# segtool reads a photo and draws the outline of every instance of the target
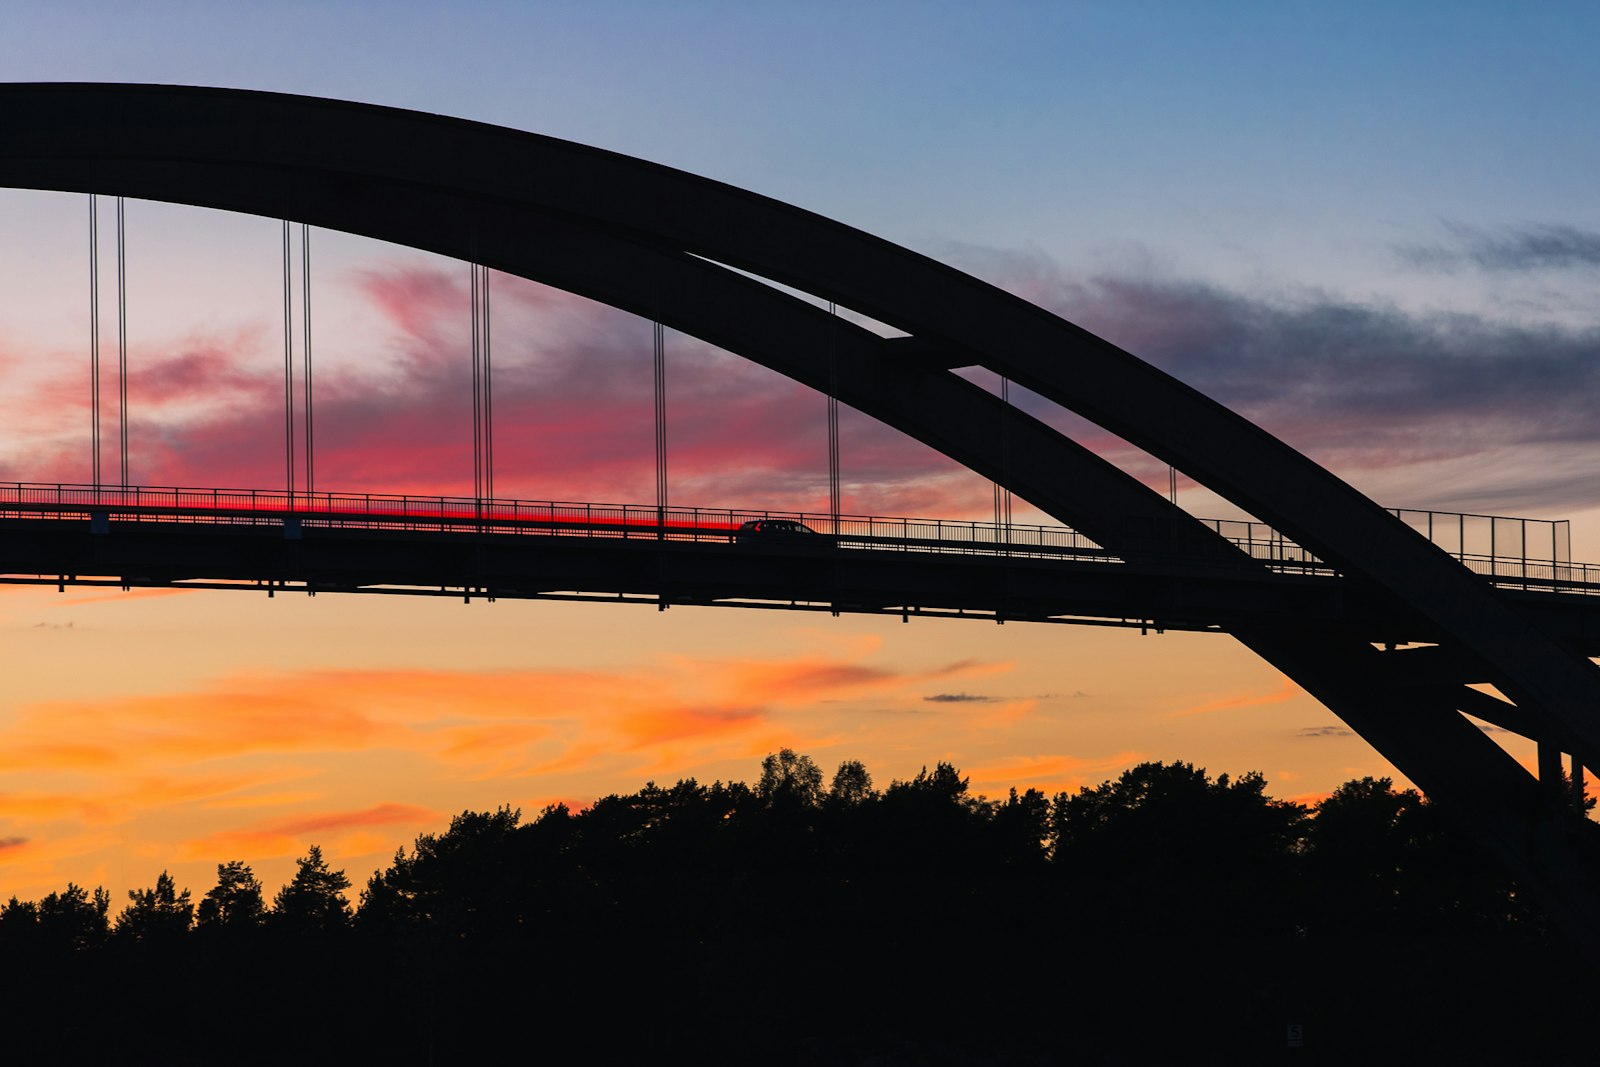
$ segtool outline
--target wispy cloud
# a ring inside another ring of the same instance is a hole
[[[1146,758],[1142,752],[1128,750],[1100,757],[1082,757],[1062,754],[1010,757],[987,762],[966,769],[974,791],[993,796],[1002,795],[1014,786],[1020,790],[1032,787],[1047,793],[1074,791],[1092,780],[1096,782],[1109,778]]]
[[[938,703],[986,703],[1001,699],[992,696],[963,693],[942,693],[927,695],[920,698],[924,701]]]
[[[648,323],[596,303],[523,280],[497,275],[493,387],[498,490],[503,494],[542,499],[636,502],[653,498],[653,404]],[[317,481],[326,489],[468,495],[473,473],[470,340],[464,313],[469,298],[463,273],[399,261],[348,276],[343,296],[376,311],[381,325],[365,364],[320,372],[316,382]],[[670,485],[673,498],[690,505],[822,510],[828,506],[826,408],[822,397],[768,369],[675,332],[667,347]],[[283,381],[274,368],[270,331],[246,328],[144,343],[130,355],[131,467],[140,484],[267,487],[283,478]],[[844,509],[884,514],[945,515],[982,511],[988,484],[938,454],[848,409],[840,422]],[[76,369],[48,371],[7,429],[10,444],[0,454],[0,477],[16,480],[86,480],[88,387],[84,374]]]
[[[1426,312],[1318,291],[1270,294],[1151,274],[1071,275],[1043,254],[950,245],[946,258],[1061,314],[1184,379],[1367,488],[1395,487],[1407,505],[1468,509],[1573,507],[1600,501],[1587,454],[1600,437],[1600,327]],[[654,497],[648,324],[613,309],[530,282],[496,275],[495,376],[497,485],[505,495],[630,503]],[[338,298],[362,307],[375,320],[366,360],[323,370],[316,381],[318,484],[369,492],[468,493],[473,471],[466,274],[401,258],[344,276]],[[282,477],[282,391],[271,328],[226,324],[210,330],[138,342],[130,359],[132,473],[144,484],[277,485]],[[671,494],[688,505],[821,509],[827,501],[825,408],[821,398],[786,378],[681,334],[670,334],[667,355]],[[845,509],[885,514],[982,515],[989,509],[988,483],[860,414],[845,411],[842,442]],[[32,367],[0,448],[0,479],[78,481],[87,477],[87,385],[82,367],[8,349],[5,359]],[[1600,233],[1565,223],[1498,228],[1450,226],[1443,241],[1400,250],[1417,264],[1500,272],[1587,269],[1600,265]],[[1019,390],[1017,402],[1145,476],[1157,471],[1117,439]]]
[[[1600,269],[1600,233],[1558,223],[1531,223],[1490,229],[1454,223],[1447,225],[1447,239],[1429,244],[1409,244],[1398,246],[1396,252],[1408,263],[1426,269],[1452,271],[1464,266],[1497,272]]]
[[[1314,739],[1338,737],[1348,737],[1353,736],[1352,730],[1342,727],[1329,725],[1320,727],[1302,729],[1296,732],[1294,736],[1303,739]]]
[[[1600,438],[1600,327],[1497,319],[1482,315],[1419,312],[1319,291],[1261,294],[1198,281],[1156,276],[1072,276],[1043,254],[953,246],[947,254],[960,264],[1086,327],[1177,376],[1360,484],[1406,495],[1398,504],[1476,510],[1484,507],[1567,508],[1600,502],[1589,454]],[[1588,263],[1600,236],[1561,227],[1469,242],[1460,252],[1492,263]],[[1141,461],[1110,435],[1060,415],[1024,396],[1041,416],[1070,426],[1087,444],[1138,469]]]
[[[785,746],[817,752],[840,743],[836,718],[814,713],[823,701],[915,704],[932,681],[990,676],[1011,664],[967,658],[901,670],[876,663],[877,642],[854,642],[836,652],[760,659],[650,658],[608,670],[501,670],[357,669],[233,674],[172,691],[22,705],[0,720],[0,761],[8,786],[0,796],[0,830],[32,867],[7,867],[7,885],[50,884],[58,861],[91,849],[124,848],[159,859],[177,849],[184,862],[290,857],[314,842],[329,846],[330,859],[391,848],[438,820],[438,809],[425,798],[468,790],[488,803],[515,800],[536,780],[539,795],[613,780],[619,789],[729,761],[749,762]],[[408,785],[376,805],[361,806],[372,774],[391,782],[397,767]],[[165,845],[146,834],[151,825],[183,826],[191,836]]]
[[[1285,702],[1301,694],[1302,690],[1291,680],[1285,678],[1279,688],[1266,692],[1246,692],[1212,699],[1169,713],[1166,718],[1180,718],[1270,705]]]
[[[181,857],[188,860],[209,860],[218,857],[244,855],[252,857],[299,854],[308,846],[351,830],[400,825],[417,831],[438,820],[438,813],[418,806],[398,803],[383,803],[359,810],[316,812],[269,820],[204,836],[184,843]]]

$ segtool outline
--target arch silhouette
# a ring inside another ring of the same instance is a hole
[[[1545,754],[1574,753],[1583,766],[1600,766],[1600,669],[1530,624],[1480,579],[1332,474],[1246,420],[1123,350],[1030,303],[916,253],[788,204],[656,164],[543,136],[423,113],[308,97],[195,87],[91,84],[0,85],[0,186],[107,193],[293,219],[479,262],[647,316],[770,367],[880,419],[1012,490],[1130,560],[1191,559],[1204,566],[1263,569],[1200,523],[1078,444],[951,373],[953,366],[985,366],[1100,424],[1266,521],[1339,568],[1344,580],[1392,605],[1396,631],[1436,642],[1427,652],[1377,650],[1386,634],[1355,634],[1293,621],[1235,630],[1236,637],[1319,698],[1434,798],[1463,814],[1570,930],[1600,949],[1600,850],[1595,829],[1566,810],[1548,760],[1540,783],[1460,713],[1465,710],[1535,738]],[[887,341],[741,271],[853,308],[908,335]],[[1510,703],[1468,687],[1490,681]],[[1000,419],[1007,418],[1011,449],[1000,448]],[[834,380],[825,355],[831,344],[838,363]]]

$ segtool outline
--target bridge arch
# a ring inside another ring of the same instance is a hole
[[[0,85],[0,185],[123,195],[293,219],[487,264],[650,317],[771,367],[920,439],[1132,560],[1202,558],[1207,566],[1261,567],[1163,498],[1051,428],[1012,409],[1010,456],[1000,454],[998,400],[951,372],[955,366],[987,366],[1129,440],[1309,547],[1366,592],[1387,599],[1398,618],[1435,638],[1444,655],[1380,652],[1364,637],[1291,624],[1235,632],[1235,636],[1317,696],[1429,793],[1467,815],[1566,924],[1600,948],[1600,853],[1592,828],[1566,815],[1556,798],[1459,713],[1463,710],[1511,723],[1552,751],[1576,753],[1585,766],[1600,767],[1600,673],[1584,656],[1546,636],[1462,567],[1345,483],[1259,428],[1139,359],[1040,308],[928,258],[796,207],[660,165],[538,135],[428,114],[304,97],[191,86]],[[740,271],[840,303],[907,333],[907,339],[884,340]],[[1486,680],[1512,699],[1507,705],[1467,687]],[[837,378],[822,355],[834,345]]]

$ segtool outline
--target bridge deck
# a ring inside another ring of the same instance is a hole
[[[1222,631],[1268,619],[1395,643],[1433,641],[1432,628],[1258,524],[1232,542],[1242,549],[1238,567],[1178,557],[1129,564],[1067,527],[852,516],[781,512],[435,497],[0,484],[0,583],[107,585],[560,599],[750,607]],[[1456,553],[1459,559],[1576,647],[1600,650],[1600,568],[1563,561]],[[810,535],[741,535],[741,523],[764,518],[795,519],[824,532]]]

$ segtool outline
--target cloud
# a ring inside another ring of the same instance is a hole
[[[1071,792],[1093,780],[1097,782],[1110,778],[1144,759],[1144,753],[1129,750],[1106,756],[1092,758],[1058,754],[1008,757],[965,769],[975,792],[1002,794],[1014,786],[1020,790],[1037,788],[1046,793]]]
[[[644,777],[667,778],[734,761],[745,762],[782,747],[823,751],[842,743],[834,717],[816,712],[821,699],[914,704],[934,679],[986,676],[1011,665],[968,658],[901,670],[875,665],[879,642],[854,642],[836,652],[753,660],[662,657],[610,670],[355,669],[233,674],[165,692],[23,704],[0,719],[0,762],[8,787],[0,796],[0,821],[33,866],[7,868],[8,885],[48,885],[56,876],[52,858],[117,848],[159,863],[172,859],[198,865],[227,858],[273,861],[298,854],[313,840],[330,846],[330,856],[366,855],[387,835],[389,849],[436,819],[436,797],[470,795],[481,805],[513,799],[537,778],[537,795],[573,793],[603,781],[631,789]],[[407,794],[382,805],[364,806],[371,780],[393,781],[407,781]]]
[[[970,694],[964,693],[942,693],[922,696],[922,701],[941,703],[965,703],[972,702],[987,703],[1000,699],[992,696]]]
[[[1484,507],[1567,508],[1600,502],[1592,467],[1592,448],[1600,442],[1600,326],[1502,320],[1474,314],[1420,312],[1313,290],[1273,295],[1245,292],[1199,281],[1147,276],[1071,276],[1044,255],[952,245],[948,257],[971,270],[1052,310],[1162,368],[1369,489],[1404,494],[1386,503],[1468,510]],[[1143,476],[1155,478],[1157,467],[1112,436],[1023,393],[1023,405]],[[1600,237],[1554,228],[1514,244],[1526,261],[1536,253],[1577,263]]]
[[[764,718],[764,712],[757,707],[734,708],[702,708],[690,706],[646,709],[625,714],[619,718],[618,727],[629,748],[636,749],[657,746],[690,738],[705,738],[719,735],[743,733]]]
[[[1600,329],[1415,312],[1315,291],[1266,297],[1190,280],[1112,275],[1074,278],[1045,256],[952,245],[950,258],[1148,359],[1346,474],[1428,471],[1392,484],[1428,497],[1400,503],[1471,508],[1473,493],[1550,507],[1596,502],[1586,450],[1600,441]],[[630,503],[654,497],[648,324],[599,304],[521,280],[497,276],[495,383],[497,486],[504,495]],[[466,279],[460,272],[399,260],[348,275],[344,294],[379,313],[372,359],[322,373],[317,382],[318,484],[365,492],[470,493],[472,461]],[[825,412],[821,397],[771,371],[682,335],[671,334],[667,350],[671,496],[693,505],[819,509],[827,506]],[[270,359],[271,330],[242,328],[148,343],[131,362],[133,468],[145,484],[273,486],[282,480],[282,384]],[[856,413],[846,411],[842,446],[847,510],[887,514],[978,515],[989,510],[988,484],[930,450]],[[33,389],[0,457],[0,478],[77,480],[84,476],[83,382],[77,369],[52,371]],[[1428,254],[1501,269],[1600,263],[1600,234],[1548,224],[1501,232],[1456,227],[1454,242]],[[1155,469],[1114,437],[1021,391],[1017,402],[1145,476]],[[1440,465],[1457,464],[1459,479],[1437,476]]]
[[[18,848],[27,844],[31,839],[23,836],[10,836],[8,837],[0,838],[0,852]]]
[[[1490,229],[1456,223],[1448,225],[1449,241],[1431,244],[1413,244],[1398,246],[1396,250],[1403,260],[1420,268],[1448,271],[1467,265],[1486,271],[1511,272],[1587,269],[1600,269],[1600,234],[1565,224],[1527,224]]]
[[[1209,700],[1168,714],[1166,718],[1179,718],[1274,704],[1289,700],[1303,692],[1292,680],[1285,678],[1278,689],[1265,693],[1253,692],[1238,694]]]
[[[1169,371],[1393,503],[1451,509],[1562,508],[1600,502],[1588,454],[1600,437],[1600,327],[1414,311],[1318,291],[1262,294],[1191,280],[1128,274],[1071,275],[1042,253],[948,245],[946,258],[1067,317]],[[648,322],[527,280],[496,275],[494,376],[497,490],[522,498],[638,502],[653,498],[653,427]],[[318,485],[367,492],[469,494],[473,479],[466,272],[402,256],[345,274],[336,296],[374,321],[360,363],[331,364],[316,379]],[[130,357],[133,474],[143,484],[277,486],[283,479],[282,384],[275,331],[263,323],[141,341]],[[667,349],[671,497],[687,505],[824,510],[827,502],[825,408],[821,397],[761,366],[674,332]],[[845,510],[880,514],[982,516],[991,508],[988,482],[861,414],[846,409],[841,427]],[[39,372],[23,382],[0,454],[0,479],[81,481],[88,476],[83,370],[32,352],[7,354]],[[1419,262],[1469,264],[1502,272],[1600,264],[1600,233],[1554,223],[1496,230],[1454,226],[1449,241],[1404,253]],[[1156,465],[1108,433],[1019,390],[1017,402],[1143,477],[1156,478]]]
[[[1341,727],[1329,725],[1327,726],[1301,729],[1294,736],[1301,738],[1311,738],[1348,737],[1353,735],[1351,730]]]
[[[227,855],[246,855],[250,857],[293,854],[325,837],[351,830],[398,825],[419,828],[438,820],[438,814],[426,808],[402,803],[385,803],[358,810],[321,812],[284,817],[212,834],[185,842],[180,852],[185,860],[207,859]]]
[[[500,496],[624,503],[654,499],[653,408],[649,323],[597,303],[524,280],[496,274],[494,373],[495,486]],[[316,472],[319,487],[365,492],[470,495],[474,465],[466,273],[401,259],[349,274],[339,298],[358,303],[378,317],[364,362],[320,371],[316,380]],[[669,333],[667,344],[669,471],[672,499],[692,506],[827,510],[826,405],[820,396],[775,372],[681,334]],[[242,328],[148,342],[130,354],[131,465],[135,481],[148,485],[273,487],[283,481],[283,385],[270,328]],[[840,427],[845,511],[941,516],[981,512],[988,504],[988,484],[937,453],[864,416],[846,409]],[[7,429],[8,445],[0,455],[0,478],[78,482],[87,479],[87,390],[83,373],[51,366]]]

